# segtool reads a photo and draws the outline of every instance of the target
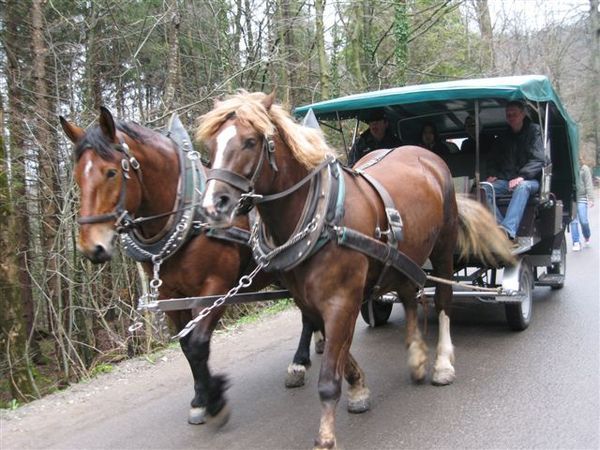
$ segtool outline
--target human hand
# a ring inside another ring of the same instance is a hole
[[[487,182],[492,183],[497,180],[497,177],[493,176],[488,176],[486,180]]]
[[[518,177],[509,181],[509,190],[514,190],[520,183],[524,181],[524,178],[522,177]]]
[[[588,202],[588,207],[590,207],[590,208],[594,206],[594,204],[593,200],[589,199]]]

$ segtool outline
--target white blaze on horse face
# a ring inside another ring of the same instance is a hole
[[[231,139],[236,136],[237,130],[234,125],[230,125],[225,128],[217,135],[216,140],[217,146],[212,167],[215,168],[220,168],[223,166],[225,159],[225,151]],[[203,198],[202,205],[205,208],[211,213],[214,209],[214,203],[213,199],[216,180],[209,180],[207,184],[207,188]]]
[[[84,177],[88,177],[92,169],[93,165],[92,160],[88,160],[85,165],[83,173]]]

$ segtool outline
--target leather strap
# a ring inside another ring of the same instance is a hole
[[[352,229],[345,227],[332,227],[331,229],[335,234],[331,237],[340,245],[365,254],[385,264],[387,262],[395,269],[403,274],[413,282],[418,288],[422,288],[425,284],[426,280],[426,274],[415,262],[402,252],[388,245]]]

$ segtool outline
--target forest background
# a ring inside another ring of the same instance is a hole
[[[598,0],[354,0],[4,0],[0,2],[0,290],[0,407],[12,407],[109,368],[111,363],[147,351],[165,342],[164,327],[150,319],[145,332],[134,336],[127,333],[142,288],[135,265],[121,254],[103,266],[93,266],[75,251],[78,196],[72,177],[72,148],[59,127],[59,114],[85,127],[96,120],[100,105],[106,105],[120,120],[132,120],[152,128],[162,129],[172,111],[177,111],[190,131],[197,117],[211,108],[213,99],[241,88],[251,91],[276,91],[279,101],[291,107],[337,96],[395,86],[453,79],[526,74],[547,75],[580,128],[582,153],[598,168],[599,34]],[[230,318],[245,312],[243,308],[230,312]]]

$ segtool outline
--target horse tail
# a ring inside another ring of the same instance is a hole
[[[511,243],[499,227],[490,211],[479,202],[461,195],[457,195],[457,201],[459,224],[457,244],[461,259],[465,261],[475,259],[489,266],[494,267],[510,266],[516,263]]]

